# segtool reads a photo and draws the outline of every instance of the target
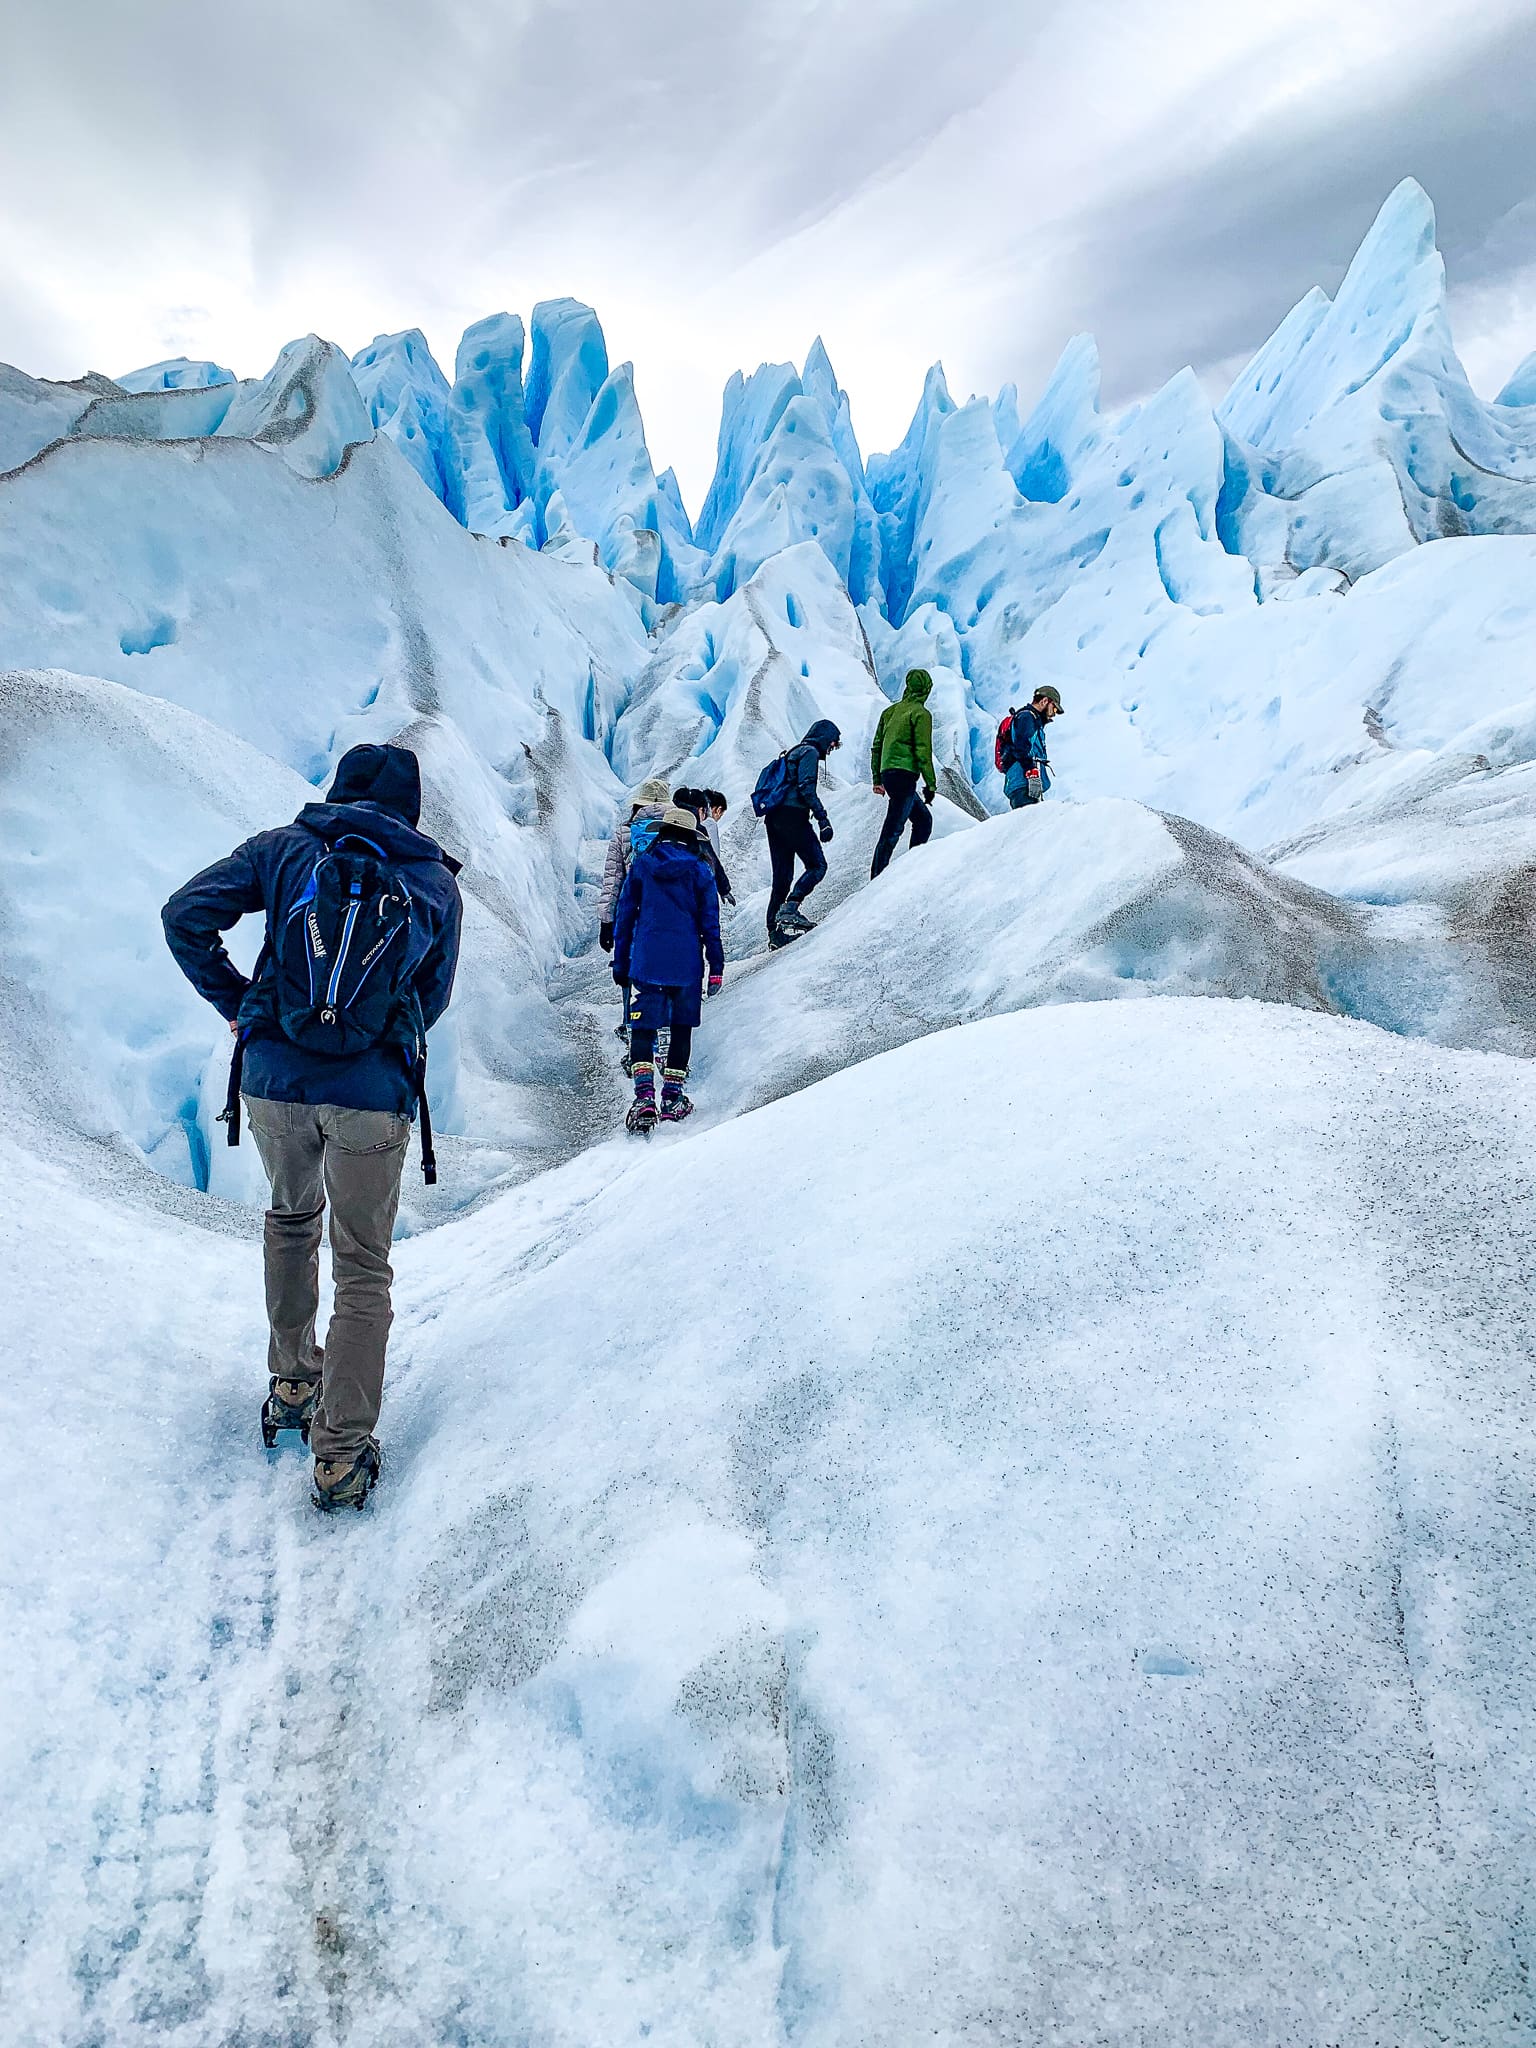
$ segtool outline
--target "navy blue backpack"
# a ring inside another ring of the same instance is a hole
[[[416,1004],[410,954],[412,903],[409,889],[381,849],[362,835],[347,832],[329,844],[315,861],[306,884],[274,929],[272,956],[276,1021],[289,1041],[308,1050],[345,1057],[368,1049],[392,1036],[409,1045],[417,1036],[410,1014]]]
[[[345,1058],[386,1042],[401,1044],[410,1057],[422,1121],[422,1167],[429,1185],[436,1177],[425,1091],[426,1036],[414,982],[411,936],[413,906],[408,886],[381,848],[361,834],[349,832],[323,845],[299,894],[280,916],[273,915],[251,985],[261,984],[262,1007],[291,1042],[309,1051]],[[239,1089],[248,1025],[241,1025],[225,1112],[231,1146],[239,1140]]]
[[[768,811],[781,805],[791,785],[791,771],[788,764],[788,756],[792,749],[787,749],[763,769],[750,796],[755,815],[762,817]]]

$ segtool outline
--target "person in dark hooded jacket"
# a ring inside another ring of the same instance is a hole
[[[342,837],[366,841],[406,884],[410,899],[405,962],[395,982],[412,991],[425,1029],[447,1008],[456,969],[462,912],[456,865],[418,826],[421,803],[420,764],[404,746],[360,745],[344,753],[325,801],[307,804],[291,824],[258,834],[179,888],[161,913],[167,942],[188,980],[241,1037],[243,1103],[272,1188],[264,1235],[270,1386],[263,1430],[292,1426],[306,1430],[314,1456],[317,1505],[362,1504],[380,1468],[374,1430],[380,1410],[391,1308],[389,1252],[418,1084],[413,1018],[364,1049],[345,1055],[307,1049],[287,1038],[278,1018],[271,935],[302,900],[318,862]],[[239,973],[221,935],[252,913],[266,913],[267,935],[254,981]],[[328,1199],[335,1301],[323,1352],[316,1342],[320,1222]]]
[[[814,928],[800,906],[826,875],[828,862],[820,847],[833,839],[833,828],[818,793],[818,774],[824,760],[842,743],[839,728],[828,719],[813,722],[802,741],[785,753],[785,786],[778,803],[763,813],[773,874],[766,918],[770,945],[779,946]],[[796,860],[804,867],[798,881],[794,880]]]
[[[694,1029],[699,1025],[706,961],[711,996],[720,989],[724,964],[719,921],[719,897],[713,873],[699,846],[696,814],[678,806],[665,812],[656,841],[631,863],[615,911],[614,980],[632,984],[628,1011],[634,1097],[626,1122],[630,1131],[648,1134],[658,1119],[655,1065],[657,1031],[668,1028],[670,1036],[659,1111],[661,1121],[682,1121],[693,1107],[684,1092]]]

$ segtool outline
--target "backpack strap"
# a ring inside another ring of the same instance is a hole
[[[421,1139],[421,1167],[425,1185],[434,1186],[437,1181],[437,1172],[431,1120],[425,1085],[426,1071],[426,1051],[424,1045],[413,1078],[420,1115]]]
[[[413,986],[409,992],[407,1014],[414,1032],[415,1057],[412,1065],[411,1080],[420,1117],[421,1149],[421,1169],[425,1186],[434,1186],[437,1182],[437,1170],[430,1112],[426,1090],[427,1059],[428,1055],[427,1036],[418,996]]]
[[[217,1121],[227,1126],[227,1145],[236,1148],[240,1143],[241,1120],[241,1087],[247,1032],[241,1029],[237,1034],[231,1060],[225,1106],[218,1116]]]
[[[240,1141],[241,1121],[241,1090],[245,1053],[251,1026],[237,1026],[236,1042],[232,1053],[225,1105],[216,1120],[227,1125],[227,1146],[237,1147]],[[258,984],[273,955],[269,930],[258,953],[247,988],[247,995]]]
[[[437,1182],[437,1168],[429,1105],[426,1092],[427,1042],[419,1004],[412,991],[411,1014],[415,1032],[416,1055],[412,1067],[411,1081],[420,1115],[421,1133],[421,1162],[424,1184],[434,1186]],[[225,1106],[216,1120],[227,1126],[227,1146],[237,1147],[241,1139],[241,1089],[244,1059],[251,1027],[245,1026],[238,1029],[231,1059]],[[259,980],[270,956],[270,946],[264,941],[251,975],[251,987]]]

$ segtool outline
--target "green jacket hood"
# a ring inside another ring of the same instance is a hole
[[[876,726],[871,746],[871,780],[878,785],[885,770],[894,769],[915,773],[931,788],[935,782],[932,748],[932,716],[925,701],[932,688],[932,679],[926,670],[909,670],[902,698],[885,707]]]

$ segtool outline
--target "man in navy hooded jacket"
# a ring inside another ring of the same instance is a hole
[[[659,1115],[664,1121],[681,1121],[692,1109],[682,1087],[687,1075],[693,1030],[700,1023],[705,961],[712,995],[720,986],[724,968],[716,880],[700,849],[696,814],[675,806],[664,812],[655,842],[632,861],[615,909],[613,972],[616,982],[632,984],[628,1016],[635,1098],[626,1122],[631,1131],[648,1134],[657,1120],[655,1057],[658,1030],[666,1028],[670,1034]]]
[[[778,803],[763,814],[771,862],[771,886],[767,909],[768,940],[775,948],[814,928],[801,906],[826,875],[828,863],[820,848],[833,839],[833,828],[817,789],[819,772],[828,755],[841,745],[840,730],[831,720],[815,720],[799,743],[785,754],[785,781]],[[793,880],[797,859],[803,867],[798,881]]]
[[[243,1103],[273,1191],[263,1233],[271,1392],[264,1421],[308,1428],[316,1463],[317,1504],[361,1503],[378,1473],[377,1425],[391,1312],[389,1255],[416,1092],[413,1051],[403,1043],[381,1042],[346,1056],[307,1050],[287,1039],[277,1019],[270,970],[251,982],[235,968],[221,937],[246,914],[265,912],[269,934],[301,894],[319,858],[342,834],[364,835],[406,882],[411,901],[407,970],[427,1028],[448,1005],[457,962],[462,911],[456,864],[418,828],[422,788],[417,758],[403,746],[361,745],[343,755],[325,801],[306,805],[293,823],[257,834],[179,889],[162,911],[168,945],[192,985],[244,1036]],[[323,1354],[316,1342],[321,1217],[328,1198],[335,1299]]]

